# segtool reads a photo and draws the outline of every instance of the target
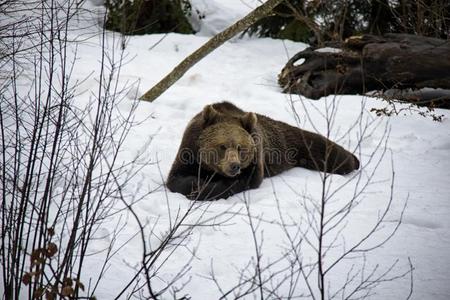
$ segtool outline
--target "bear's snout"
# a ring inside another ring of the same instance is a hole
[[[239,153],[234,149],[228,149],[226,153],[224,163],[222,169],[225,174],[230,177],[235,177],[236,175],[240,174],[241,168],[241,162],[239,157]]]
[[[229,165],[229,174],[233,176],[234,176],[240,173],[240,163],[236,162],[234,162]]]

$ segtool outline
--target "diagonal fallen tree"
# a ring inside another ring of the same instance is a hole
[[[241,19],[223,31],[214,36],[202,46],[186,58],[179,64],[167,75],[159,82],[149,90],[142,96],[141,95],[140,100],[152,102],[184,75],[188,70],[203,58],[237,34],[246,29],[263,17],[267,15],[279,4],[285,0],[268,0]]]
[[[362,94],[372,90],[409,89],[431,88],[438,89],[450,89],[450,41],[420,36],[405,34],[387,34],[383,36],[364,35],[348,38],[343,45],[341,52],[321,52],[308,48],[298,53],[289,60],[279,75],[279,82],[284,92],[300,94],[312,99],[316,99],[332,94]],[[439,107],[445,107],[450,108],[450,92],[445,90],[435,90],[421,93],[402,94],[402,100],[419,104],[429,104]]]

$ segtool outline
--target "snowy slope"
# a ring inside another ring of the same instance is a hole
[[[153,224],[158,220],[156,231],[163,232],[178,210],[186,210],[191,203],[182,195],[168,192],[162,186],[178,148],[184,129],[191,118],[207,104],[226,99],[245,110],[257,112],[288,123],[325,134],[326,123],[322,116],[326,111],[325,106],[337,101],[338,107],[335,123],[331,131],[331,138],[351,150],[356,146],[360,128],[352,126],[364,108],[362,120],[372,122],[373,133],[362,142],[359,155],[364,169],[360,178],[367,178],[376,165],[369,157],[383,137],[386,128],[391,130],[386,146],[382,144],[375,157],[386,151],[371,184],[364,193],[363,201],[349,218],[344,234],[346,243],[350,244],[367,232],[389,200],[392,173],[391,158],[394,164],[395,176],[392,205],[388,219],[394,224],[399,219],[406,200],[407,205],[402,224],[393,238],[367,257],[368,264],[387,268],[399,258],[395,271],[398,275],[408,270],[408,256],[414,265],[414,292],[412,299],[450,299],[450,260],[447,253],[450,248],[450,159],[450,123],[448,111],[438,109],[437,113],[446,115],[441,123],[413,114],[381,118],[369,112],[370,108],[383,106],[378,101],[358,96],[342,96],[313,101],[283,94],[277,84],[277,74],[290,56],[305,48],[305,44],[269,39],[243,38],[228,42],[197,64],[179,81],[153,103],[140,103],[135,116],[139,123],[130,133],[120,159],[129,160],[143,147],[146,155],[159,164],[147,165],[127,188],[127,192],[140,194],[146,190],[157,189],[137,204],[135,209],[142,218]],[[184,243],[196,252],[184,280],[186,285],[180,295],[188,294],[194,299],[217,299],[221,294],[213,282],[207,279],[213,265],[215,275],[225,291],[236,283],[239,273],[255,256],[255,249],[244,202],[248,201],[252,215],[264,220],[259,224],[257,237],[262,243],[262,262],[266,264],[281,258],[288,239],[278,224],[281,215],[288,219],[304,221],[307,215],[302,205],[305,194],[309,204],[318,204],[321,196],[320,173],[297,168],[270,179],[265,179],[260,188],[201,206],[206,216],[212,216],[224,211],[235,215],[220,226],[196,228]],[[120,83],[140,81],[140,86],[128,94],[129,103],[122,103],[120,109],[124,112],[129,110],[134,100],[157,82],[184,58],[208,40],[210,35],[219,31],[245,14],[256,5],[256,1],[216,1],[195,0],[193,6],[205,11],[205,19],[198,24],[201,28],[197,35],[184,35],[178,34],[137,36],[130,38],[126,48],[128,63],[122,68]],[[115,257],[105,278],[96,294],[98,299],[110,299],[134,272],[132,267],[138,264],[141,257],[141,246],[138,238],[133,238]],[[79,59],[73,73],[73,80],[84,80],[92,71],[92,75],[80,85],[78,99],[80,106],[88,101],[90,91],[96,91],[101,37],[95,36],[79,45],[77,55]],[[409,274],[406,278],[380,285],[372,299],[402,299],[407,297],[410,285]],[[161,280],[170,280],[193,255],[184,248],[173,254],[161,270]],[[337,287],[351,267],[351,261],[330,273],[327,284]],[[358,181],[354,180],[338,192],[331,205],[337,205],[352,196]],[[95,240],[93,250],[102,249],[112,230],[111,224],[105,224],[101,234],[105,240]],[[123,241],[130,239],[138,228],[131,219],[119,238]],[[94,257],[89,259],[90,267],[85,276],[95,276],[99,263]],[[332,176],[332,186],[338,186],[357,174],[345,176]],[[383,239],[393,227],[388,225],[375,236],[375,241]],[[107,32],[107,40],[111,47],[119,35]],[[305,248],[304,259],[314,259],[312,251]],[[293,100],[300,119],[296,120],[291,105]],[[150,137],[154,137],[150,144],[145,144]],[[337,255],[332,250],[329,258]],[[287,289],[279,292],[286,295]],[[348,136],[343,134],[350,129]]]

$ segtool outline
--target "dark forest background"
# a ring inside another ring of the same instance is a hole
[[[337,1],[303,0],[287,0],[275,8],[271,15],[262,19],[245,31],[249,34],[262,37],[280,38],[316,44],[332,41],[342,41],[349,36],[363,34],[406,33],[448,39],[450,35],[450,0],[400,0],[396,1],[380,0],[341,0]],[[203,17],[201,12],[193,10],[189,0],[107,0],[105,4],[108,10],[108,15],[106,25],[107,29],[129,34],[161,33],[166,32],[193,33],[194,30],[186,18],[195,14],[199,18]]]

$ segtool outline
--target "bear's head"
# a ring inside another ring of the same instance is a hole
[[[202,113],[203,123],[203,130],[198,140],[199,153],[202,167],[227,177],[235,177],[243,170],[249,166],[255,158],[256,152],[256,145],[254,139],[251,134],[256,126],[257,118],[254,113],[246,113],[242,115],[237,115],[222,113],[213,108],[213,106],[209,105],[204,108]]]

